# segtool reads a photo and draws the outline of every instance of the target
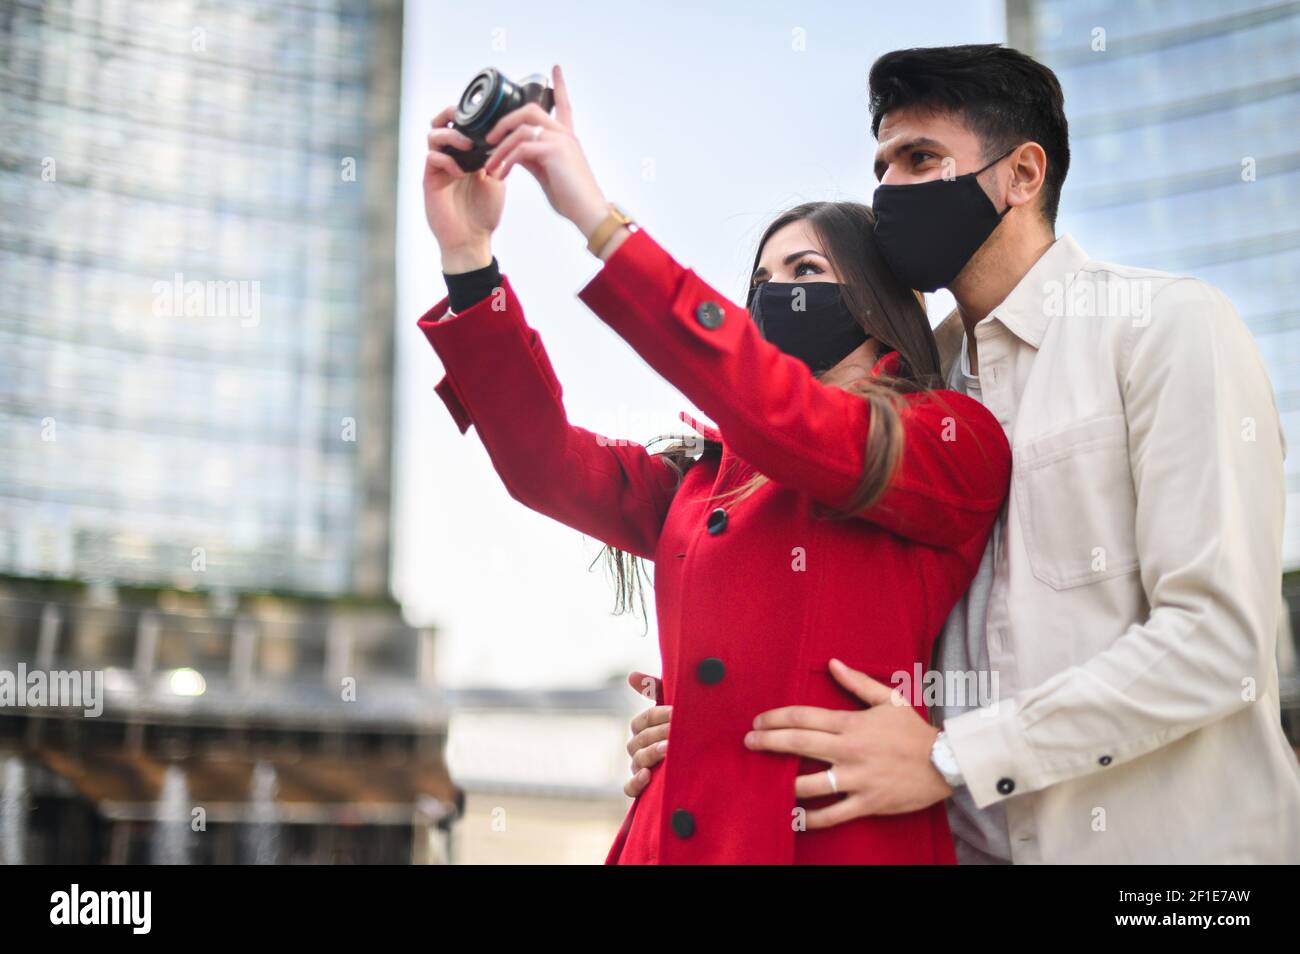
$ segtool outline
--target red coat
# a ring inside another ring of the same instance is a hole
[[[626,240],[579,296],[651,365],[717,423],[723,450],[690,467],[679,489],[670,467],[637,444],[607,440],[568,422],[552,365],[510,287],[446,321],[445,300],[418,322],[447,371],[437,390],[463,433],[473,423],[510,495],[529,507],[653,562],[665,702],[673,706],[669,752],[631,808],[606,861],[621,863],[952,863],[955,859],[943,803],[908,815],[862,818],[828,829],[796,832],[795,776],[827,768],[824,763],[745,749],[743,739],[758,712],[791,704],[855,710],[863,704],[836,684],[827,667],[832,656],[883,681],[919,662],[928,669],[933,638],[974,574],[1009,483],[1010,451],[1000,424],[980,403],[951,391],[907,396],[901,470],[880,502],[858,519],[814,518],[813,501],[836,507],[850,499],[863,473],[869,412],[864,399],[816,381],[805,365],[763,340],[747,313],[671,258],[643,229]],[[750,478],[756,469],[771,480],[739,504],[705,500]],[[834,798],[801,803],[811,810]]]

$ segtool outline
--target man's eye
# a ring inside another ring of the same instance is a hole
[[[936,158],[936,155],[926,152],[913,152],[913,158],[914,164],[922,164],[928,160]]]

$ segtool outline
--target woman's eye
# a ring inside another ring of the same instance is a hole
[[[810,261],[802,261],[796,265],[793,273],[795,277],[802,277],[806,275],[818,274],[822,274],[823,270],[814,263]]]

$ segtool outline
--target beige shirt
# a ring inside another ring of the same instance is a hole
[[[1015,863],[1299,862],[1300,858],[1300,769],[1281,729],[1276,660],[1284,510],[1283,439],[1270,382],[1247,328],[1221,292],[1200,280],[1092,261],[1068,235],[1054,243],[1000,306],[975,327],[983,404],[1002,422],[1013,448],[1013,477],[986,621],[989,662],[998,677],[998,703],[946,720],[945,729],[976,806],[1003,804]]]

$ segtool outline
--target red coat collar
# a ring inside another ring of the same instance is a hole
[[[900,353],[896,351],[891,351],[879,358],[873,367],[871,373],[873,377],[883,375],[897,376],[902,368],[902,359]]]

